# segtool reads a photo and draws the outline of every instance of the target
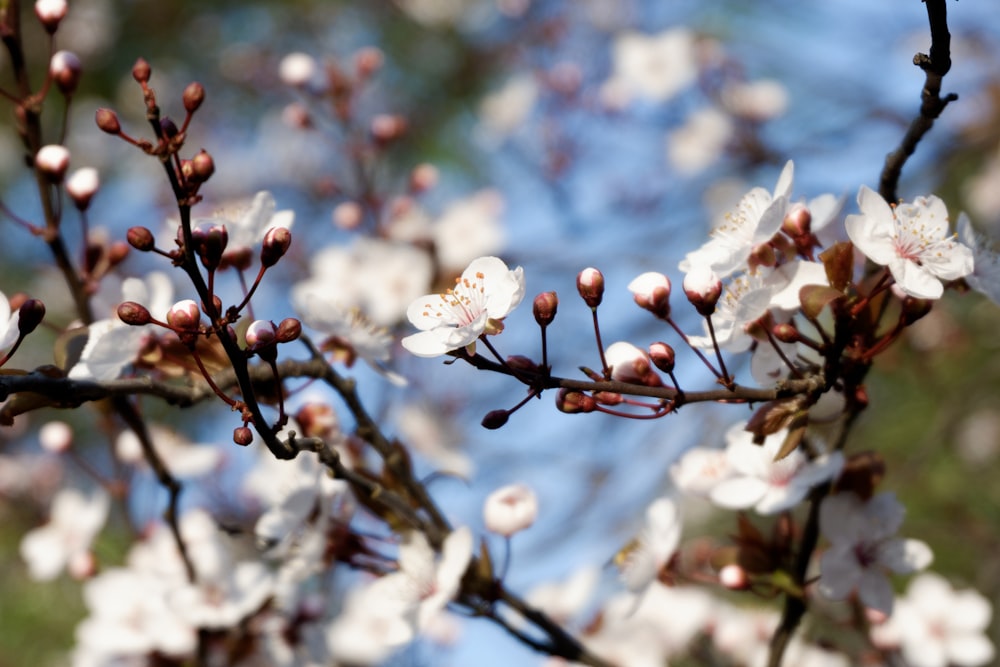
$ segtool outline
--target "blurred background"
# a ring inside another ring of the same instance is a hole
[[[930,45],[923,4],[862,2],[577,0],[216,1],[74,0],[56,44],[81,56],[85,75],[68,111],[72,165],[98,167],[103,186],[91,209],[90,224],[118,240],[135,224],[161,233],[171,215],[169,191],[159,164],[95,128],[95,108],[114,107],[129,134],[147,136],[141,95],[129,72],[137,56],[148,59],[163,112],[182,118],[181,91],[192,80],[205,85],[207,99],[188,135],[188,150],[208,149],[217,166],[196,216],[267,189],[295,216],[293,261],[283,261],[254,303],[257,318],[289,317],[288,290],[320,269],[309,264],[314,248],[351,245],[361,233],[404,236],[415,210],[436,223],[458,216],[448,243],[500,256],[525,270],[529,295],[555,289],[562,301],[548,338],[554,373],[575,377],[578,365],[599,366],[587,309],[575,294],[575,274],[588,265],[603,270],[608,286],[601,317],[604,342],[679,341],[632,302],[626,284],[642,271],[661,271],[679,284],[678,260],[703,243],[713,222],[754,185],[770,190],[787,159],[795,160],[795,200],[833,192],[851,213],[860,184],[876,187],[883,160],[916,112],[924,76],[911,59]],[[503,483],[525,482],[538,491],[541,510],[536,526],[514,539],[509,585],[520,593],[589,565],[601,568],[605,591],[615,584],[611,556],[633,535],[647,502],[669,489],[668,466],[687,446],[723,444],[723,432],[747,412],[694,405],[655,423],[558,413],[549,395],[522,408],[497,432],[477,425],[486,411],[513,406],[523,395],[519,384],[439,360],[413,359],[400,349],[388,366],[411,381],[399,388],[359,363],[352,368],[372,412],[415,450],[422,471],[453,471],[430,487],[453,521],[482,530],[481,501]],[[977,294],[950,294],[878,363],[870,378],[871,406],[856,430],[848,451],[878,450],[889,462],[883,489],[894,490],[909,510],[902,533],[931,543],[936,570],[1000,603],[1000,484],[996,484],[1000,444],[1000,310]],[[67,578],[46,585],[29,581],[17,548],[23,533],[43,519],[53,485],[82,471],[39,452],[37,431],[49,418],[70,421],[79,443],[91,439],[100,466],[101,419],[83,411],[34,413],[0,434],[0,666],[62,664],[83,610],[78,584]],[[941,91],[959,94],[905,168],[899,191],[904,200],[933,192],[944,198],[953,217],[964,209],[978,229],[1000,240],[1000,16],[989,3],[949,3],[953,67]],[[283,57],[297,51],[350,72],[363,48],[379,48],[385,62],[357,98],[347,124],[305,88],[288,86],[279,73]],[[44,298],[52,325],[66,327],[67,300],[39,241],[5,219],[0,288]],[[203,406],[182,416],[144,400],[148,417],[167,420],[189,440],[223,447],[229,468],[211,491],[186,493],[185,503],[232,507],[236,483],[255,453],[236,449],[216,406]],[[538,664],[539,659],[491,625],[468,620],[450,649],[418,645],[392,664],[485,665]],[[4,204],[28,220],[40,219],[37,196],[7,113],[0,125],[0,190]],[[496,344],[502,353],[539,357],[537,329],[526,304],[512,314]],[[405,120],[405,129],[379,149],[363,174],[349,156],[381,113]],[[147,479],[148,490],[123,509],[138,526],[159,514],[164,494]],[[677,373],[684,388],[707,388],[712,378],[682,351]],[[51,363],[53,335],[18,354],[17,368]],[[26,10],[28,41],[40,81],[47,59],[41,31]],[[412,170],[424,162],[438,169],[435,187],[410,198]],[[99,555],[119,559],[126,534],[110,528],[99,542]],[[169,267],[132,255],[121,269],[134,277]],[[728,533],[731,518],[718,515],[687,532]],[[697,318],[675,297],[676,316],[688,332],[701,333]],[[433,278],[442,284],[465,265],[446,266],[440,255]],[[63,101],[54,95],[46,104],[46,120],[55,128]],[[349,230],[344,218],[361,203],[363,228]],[[50,483],[24,489],[23,469]],[[9,87],[10,62],[0,61],[0,87]]]

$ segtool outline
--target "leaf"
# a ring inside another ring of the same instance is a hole
[[[805,434],[808,423],[807,414],[804,412],[797,416],[792,420],[798,424],[791,427],[781,447],[774,457],[774,461],[779,461],[788,456],[799,447]]]
[[[843,293],[852,283],[854,258],[854,250],[852,242],[840,242],[821,253],[819,257],[825,268],[830,286]]]
[[[839,290],[832,287],[817,285],[807,285],[802,287],[799,293],[799,297],[803,312],[811,319],[815,319],[826,306],[836,301],[846,299],[844,293]]]

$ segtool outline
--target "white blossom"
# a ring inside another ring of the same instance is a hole
[[[111,498],[101,489],[87,496],[75,489],[66,488],[59,491],[53,500],[48,523],[27,533],[21,541],[20,552],[28,566],[30,576],[37,580],[52,580],[75,560],[88,555],[93,540],[103,527],[107,518]]]

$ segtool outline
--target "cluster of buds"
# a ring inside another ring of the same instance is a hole
[[[188,128],[195,112],[201,107],[205,97],[204,87],[199,82],[192,82],[183,90],[182,103],[186,116],[180,127],[170,118],[160,115],[155,92],[148,84],[151,76],[151,68],[148,62],[140,57],[132,68],[133,78],[142,88],[147,114],[151,121],[156,137],[156,142],[135,139],[124,132],[116,112],[107,108],[98,109],[95,116],[96,123],[101,130],[111,135],[116,136],[150,154],[159,157],[170,173],[179,200],[195,203],[199,199],[198,190],[214,174],[215,166],[211,155],[204,150],[199,151],[192,159],[182,159],[177,157],[185,142]]]
[[[246,351],[248,356],[258,356],[265,361],[272,363],[277,359],[277,345],[294,341],[301,335],[302,326],[300,321],[294,318],[286,318],[276,326],[273,322],[266,320],[257,320],[251,323],[245,333]]]

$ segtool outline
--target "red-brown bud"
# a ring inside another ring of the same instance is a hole
[[[192,82],[184,89],[182,99],[184,108],[189,114],[194,112],[200,107],[204,100],[205,96],[205,91],[203,85],[197,82]]]
[[[329,404],[320,402],[310,402],[302,406],[298,411],[295,416],[304,436],[309,437],[315,437],[332,438],[336,437],[340,430],[340,425],[336,413]]]
[[[224,225],[204,224],[192,229],[192,236],[196,251],[203,265],[210,271],[218,268],[223,253],[228,243],[228,232]]]
[[[596,268],[589,267],[579,273],[577,279],[577,288],[580,295],[590,308],[597,308],[602,302],[605,284],[603,274]]]
[[[781,323],[775,325],[772,329],[772,335],[780,342],[791,344],[799,342],[801,340],[799,331],[793,324],[787,323]]]
[[[548,326],[554,319],[557,312],[558,300],[556,292],[552,291],[548,292],[544,292],[536,296],[533,303],[533,312],[536,322],[543,328]]]
[[[671,346],[663,342],[655,342],[650,345],[648,350],[649,356],[653,364],[661,371],[669,374],[675,369],[675,351]]]
[[[292,237],[290,232],[287,228],[281,227],[273,227],[266,232],[264,237],[260,256],[261,262],[264,267],[270,267],[277,263],[280,259],[287,251],[290,246]]]
[[[521,371],[533,373],[541,372],[540,365],[528,357],[521,355],[510,355],[505,360],[507,366],[516,371]]]
[[[173,328],[180,331],[195,331],[199,327],[201,314],[197,304],[191,299],[179,301],[171,307],[167,315],[167,323]]]
[[[371,77],[374,74],[383,66],[384,58],[382,51],[375,47],[366,47],[361,49],[354,54],[354,58],[355,70],[359,78],[364,79]]]
[[[148,324],[152,321],[152,317],[147,308],[140,304],[131,301],[127,301],[120,304],[117,309],[117,313],[120,320],[126,324],[134,326],[140,326]]]
[[[129,228],[127,232],[127,240],[130,245],[137,250],[144,252],[153,250],[155,246],[155,239],[151,231],[147,228],[139,226]]]
[[[276,333],[276,338],[278,343],[287,343],[298,339],[301,335],[302,327],[300,320],[293,318],[285,318],[278,325]]]
[[[811,213],[807,207],[801,203],[796,203],[791,206],[786,214],[782,224],[782,230],[785,234],[794,239],[806,236],[811,233]]]
[[[500,409],[487,413],[480,424],[486,429],[495,430],[500,428],[506,424],[510,415],[509,411]]]
[[[99,108],[96,112],[95,117],[96,123],[99,128],[106,133],[113,135],[117,135],[121,133],[121,126],[117,115],[113,110],[106,108]]]
[[[593,412],[597,406],[597,401],[590,396],[581,392],[567,389],[560,389],[556,397],[556,406],[558,410],[568,414],[585,413]]]
[[[160,120],[160,126],[163,133],[166,138],[171,139],[177,136],[179,132],[179,129],[174,121],[170,118],[164,115]]]
[[[233,438],[235,444],[242,446],[249,446],[253,441],[253,435],[252,431],[249,427],[243,426],[234,429]]]
[[[42,301],[34,298],[29,298],[19,307],[18,330],[20,335],[25,336],[34,331],[44,318],[46,310]]]
[[[133,66],[132,73],[134,79],[141,84],[148,83],[151,75],[151,68],[148,62],[144,59],[139,57]]]
[[[107,255],[110,268],[114,268],[126,259],[130,251],[129,245],[121,240],[117,241],[114,241],[108,246]]]
[[[192,180],[198,183],[202,183],[208,180],[215,172],[214,161],[209,153],[203,149],[193,157],[191,161],[192,169]]]

